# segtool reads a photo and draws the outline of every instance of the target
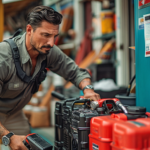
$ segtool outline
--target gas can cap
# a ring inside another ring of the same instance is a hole
[[[129,114],[142,115],[146,113],[146,108],[145,107],[133,106],[128,106],[127,109]]]

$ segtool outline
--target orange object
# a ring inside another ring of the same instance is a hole
[[[101,30],[102,34],[106,34],[110,33],[114,31],[114,13],[110,11],[102,11],[100,14],[101,26]]]
[[[74,12],[73,7],[69,7],[65,9],[62,11],[63,18],[62,23],[62,24],[60,32],[60,35],[56,38],[55,43],[55,45],[59,45],[63,43],[63,40],[65,36],[66,36],[69,29],[71,29],[71,27],[73,23],[73,18]]]
[[[73,7],[69,7],[64,10],[63,11],[63,25],[62,23],[61,33],[67,33],[67,31],[71,28],[73,21],[73,13],[74,15]]]

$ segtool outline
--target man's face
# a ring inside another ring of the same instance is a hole
[[[59,25],[54,25],[48,22],[44,21],[41,24],[41,26],[37,28],[36,29],[35,31],[31,30],[30,43],[31,44],[33,49],[37,51],[41,54],[43,54],[47,55],[49,52],[51,47],[52,48],[54,45],[55,39],[58,35],[59,29]]]

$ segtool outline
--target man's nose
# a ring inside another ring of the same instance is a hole
[[[52,48],[54,46],[54,42],[55,42],[53,37],[49,38],[49,39],[47,43],[48,46],[49,44]]]

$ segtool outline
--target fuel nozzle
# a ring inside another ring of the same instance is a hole
[[[125,113],[129,113],[128,112],[126,108],[120,101],[116,101],[116,105]]]

